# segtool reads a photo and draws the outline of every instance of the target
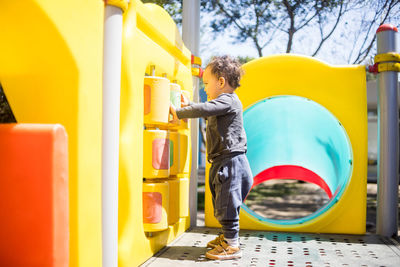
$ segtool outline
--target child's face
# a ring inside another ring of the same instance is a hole
[[[203,75],[203,82],[205,86],[205,92],[207,93],[208,97],[210,100],[215,99],[222,93],[222,89],[221,82],[215,75],[211,73],[211,71],[209,67],[207,67],[204,72]]]

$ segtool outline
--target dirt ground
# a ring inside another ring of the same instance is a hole
[[[264,217],[272,219],[292,219],[304,217],[316,211],[330,200],[324,191],[320,187],[313,184],[290,180],[272,180],[259,185],[252,190],[246,200],[245,204],[255,212]],[[377,183],[367,183],[367,216],[366,227],[367,233],[375,234],[376,214],[376,207],[377,187]],[[201,211],[202,207],[200,205],[200,218],[199,223],[202,224],[202,216]],[[204,197],[200,191],[199,198],[200,202]],[[400,210],[400,201],[399,203],[399,212]],[[399,236],[400,234],[400,226],[399,228]]]

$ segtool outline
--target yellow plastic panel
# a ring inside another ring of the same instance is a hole
[[[181,218],[174,224],[169,226],[167,230],[153,233],[151,237],[145,235],[142,219],[143,214],[142,205],[143,161],[144,139],[143,135],[144,115],[144,75],[152,75],[150,66],[155,66],[155,72],[154,76],[161,77],[165,74],[169,80],[174,81],[188,91],[192,91],[191,60],[191,53],[183,44],[178,29],[166,11],[153,4],[143,4],[139,1],[133,0],[124,14],[124,22],[122,52],[121,108],[120,158],[119,205],[119,266],[138,266],[186,230],[190,223],[189,217]],[[190,157],[190,143],[187,143],[186,157]]]
[[[295,55],[287,54],[265,57],[249,62],[243,66],[245,73],[241,82],[241,86],[236,92],[243,104],[244,109],[265,98],[282,95],[291,95],[304,97],[316,102],[326,108],[340,121],[348,135],[353,153],[353,170],[348,184],[338,202],[320,216],[301,224],[287,225],[277,224],[259,220],[241,209],[240,224],[242,229],[254,229],[261,230],[307,232],[330,233],[361,234],[365,233],[366,209],[367,146],[367,111],[365,67],[360,65],[340,66],[332,66],[313,58]],[[205,221],[207,226],[218,227],[219,225],[213,215],[213,211],[210,191],[206,190]],[[206,176],[206,187],[208,190],[208,180]]]
[[[179,171],[180,157],[180,135],[178,132],[174,131],[170,131],[169,134],[170,146],[170,175],[173,176],[177,175]]]
[[[171,225],[175,224],[179,219],[179,202],[180,198],[179,191],[179,183],[180,183],[179,179],[173,178],[175,179],[170,178],[172,179],[168,179],[169,189],[169,207],[168,220],[168,224]]]
[[[162,231],[168,229],[168,223],[169,201],[169,183],[166,181],[147,181],[143,183],[143,219],[144,231],[149,232],[155,232]]]
[[[181,177],[183,178],[179,178],[179,217],[181,217],[181,218],[189,216],[189,178],[187,177]]]
[[[190,132],[186,130],[180,130],[179,133],[179,148],[180,152],[179,159],[179,168],[178,175],[182,175],[187,176],[188,173],[189,175],[190,168],[190,164],[191,154],[189,153],[189,149],[190,135],[189,137]]]
[[[170,151],[169,132],[164,130],[144,130],[143,149],[143,178],[166,178],[169,176],[170,156]]]
[[[179,220],[179,218],[185,218],[189,216],[189,177],[182,177],[180,178],[172,178],[168,179],[169,184],[170,188],[170,202],[168,218],[168,222],[170,225],[173,224]]]
[[[102,94],[103,22],[104,2],[97,0],[82,1],[78,0],[61,1],[43,0],[19,0],[17,1],[0,1],[0,80],[15,117],[19,123],[59,123],[65,127],[69,138],[69,177],[70,241],[70,266],[101,266],[101,134]]]
[[[144,77],[144,123],[147,125],[164,125],[168,124],[169,114],[169,108],[170,84],[168,79],[161,77]]]

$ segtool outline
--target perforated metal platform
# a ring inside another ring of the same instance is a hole
[[[207,242],[215,238],[218,233],[218,229],[210,228],[195,228],[186,232],[176,240],[142,265],[147,267],[182,266],[241,266],[288,267],[300,266],[305,267],[323,267],[356,266],[369,267],[373,266],[400,267],[400,245],[396,240],[374,235],[341,235],[265,232],[244,230],[240,230],[240,241],[243,252],[243,258],[236,260],[218,261],[208,260],[204,255],[207,250],[205,247]]]

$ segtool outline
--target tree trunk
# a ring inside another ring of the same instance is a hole
[[[293,40],[293,36],[295,32],[294,21],[294,13],[292,7],[288,2],[287,0],[283,1],[283,2],[286,8],[290,21],[290,26],[287,33],[288,33],[288,41],[287,46],[286,53],[290,53],[292,46]]]
[[[262,49],[258,43],[256,39],[254,42],[255,42],[255,45],[258,52],[259,57],[262,57],[263,56]]]

